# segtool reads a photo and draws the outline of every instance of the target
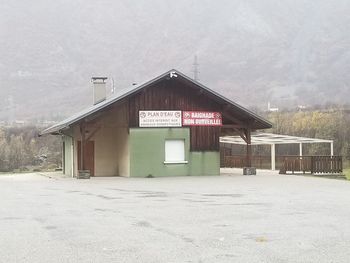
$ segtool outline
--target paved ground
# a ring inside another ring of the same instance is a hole
[[[50,178],[34,174],[12,175],[0,175],[0,262],[185,262],[350,262],[350,181],[287,175],[283,176],[270,173],[261,173],[257,176],[248,176],[226,175],[218,177],[186,177],[141,179],[119,178],[96,178],[89,180],[79,180],[64,178]]]

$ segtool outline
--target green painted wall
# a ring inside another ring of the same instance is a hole
[[[72,172],[73,158],[72,154],[73,152],[72,150],[73,146],[72,142],[72,138],[68,136],[63,136],[63,141],[65,144],[64,158],[65,158],[64,165],[64,174],[71,176],[72,176]]]
[[[144,177],[151,175],[155,177],[168,176],[205,175],[219,175],[220,171],[220,156],[219,152],[190,152],[190,132],[189,128],[132,128],[130,131],[130,177]],[[186,164],[164,164],[165,156],[165,139],[185,139],[185,160],[189,162]]]

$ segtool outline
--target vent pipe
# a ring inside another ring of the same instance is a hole
[[[107,77],[93,77],[92,76],[91,81],[93,84],[93,104],[95,105],[101,102],[106,100],[106,83]]]

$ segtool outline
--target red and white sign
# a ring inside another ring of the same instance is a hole
[[[212,112],[192,111],[183,111],[182,118],[182,122],[183,126],[221,126],[222,124],[222,117],[221,113],[217,112]]]
[[[139,111],[139,127],[181,127],[182,125],[181,120],[181,111]]]

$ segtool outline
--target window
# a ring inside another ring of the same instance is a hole
[[[175,140],[166,140],[165,143],[165,162],[163,163],[187,163],[187,161],[185,161],[185,140],[177,139],[173,139]]]

